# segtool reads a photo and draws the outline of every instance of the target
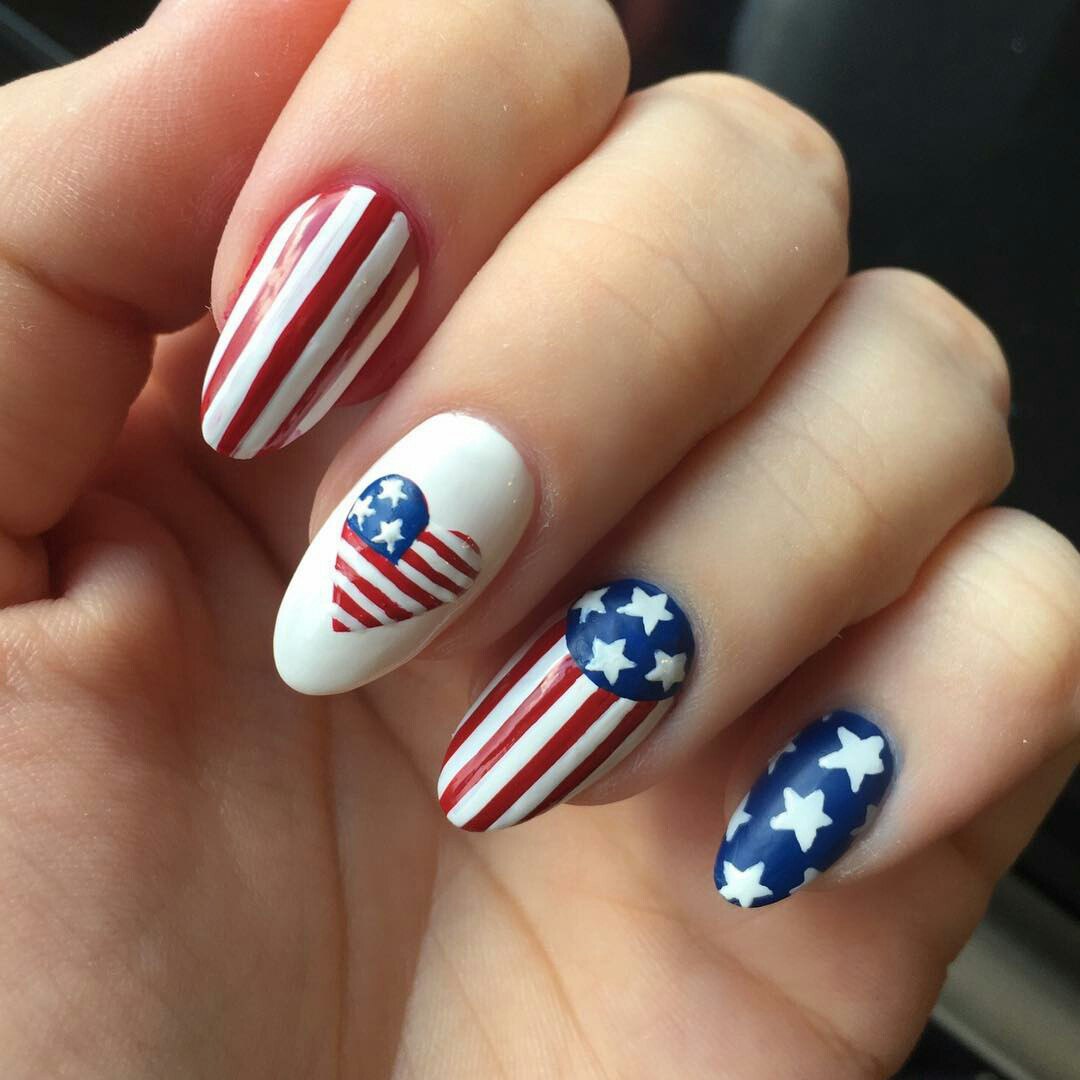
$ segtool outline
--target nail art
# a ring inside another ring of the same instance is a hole
[[[297,569],[282,601],[275,630],[274,655],[281,678],[299,691],[311,694],[338,693],[373,680],[410,659],[461,610],[464,600],[484,587],[506,560],[528,523],[533,505],[533,481],[519,453],[507,439],[484,421],[462,414],[440,414],[420,424],[380,458],[345,497],[314,538]]]
[[[314,426],[352,383],[403,313],[419,283],[416,242],[406,216],[386,194],[355,185],[314,196],[297,207],[273,234],[248,277],[223,328],[205,378],[202,402],[202,427],[205,440],[222,454],[244,459],[288,444]]]
[[[546,626],[508,662],[469,710],[450,741],[438,785],[439,802],[451,823],[468,831],[484,831],[518,824],[575,795],[621,761],[647,737],[671,707],[688,674],[694,653],[694,639],[687,616],[672,597],[655,585],[638,579],[621,579],[584,593],[568,610]]]
[[[767,906],[792,894],[830,867],[871,822],[886,793],[894,773],[894,758],[887,738],[875,723],[853,712],[836,711],[814,722],[772,756],[766,769],[736,809],[729,822],[715,864],[714,879],[720,894],[729,902],[745,907]]]

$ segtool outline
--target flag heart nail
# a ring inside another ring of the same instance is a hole
[[[336,632],[347,632],[404,621],[456,599],[470,587],[482,566],[479,546],[467,534],[431,523],[426,497],[418,485],[402,475],[387,475],[368,485],[353,503],[342,529],[333,578],[331,625]]]
[[[414,656],[481,592],[502,567],[532,516],[534,485],[526,464],[511,442],[489,423],[467,414],[443,413],[428,418],[402,437],[363,473],[318,530],[297,568],[282,601],[275,629],[274,654],[279,673],[289,685],[303,693],[326,694],[347,691],[388,673]]]

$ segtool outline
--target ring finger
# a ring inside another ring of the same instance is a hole
[[[454,823],[475,830],[513,824],[582,789],[641,743],[633,761],[604,779],[589,798],[609,801],[645,787],[711,737],[846,627],[902,595],[923,561],[959,519],[1002,489],[1012,464],[1004,417],[1008,381],[1000,352],[986,329],[942,289],[913,274],[884,271],[854,277],[837,293],[747,413],[704,441],[625,524],[574,576],[583,597],[488,687],[452,740],[439,783],[443,807]],[[648,743],[641,740],[670,707],[693,663],[696,633],[698,676]]]

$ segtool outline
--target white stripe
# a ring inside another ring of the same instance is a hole
[[[383,574],[380,570],[361,555],[347,542],[343,539],[339,545],[339,554],[349,565],[357,576],[362,577],[386,594],[388,598],[399,606],[414,614],[419,614],[427,610],[420,602],[406,595]]]
[[[389,224],[344,289],[325,319],[314,332],[260,415],[242,440],[234,456],[240,458],[252,457],[267,444],[310,386],[366,308],[385,279],[391,272],[408,240],[409,231],[405,216],[399,212],[394,214]],[[318,400],[329,396],[325,392]]]
[[[394,621],[371,600],[361,594],[349,579],[336,569],[333,574],[333,583],[341,588],[361,609],[367,612],[382,625],[390,625]]]
[[[448,529],[429,524],[428,530],[445,544],[475,571],[479,571],[481,560],[479,553],[468,543]]]
[[[396,565],[400,573],[414,583],[428,592],[434,597],[444,603],[449,603],[456,599],[458,594],[455,594],[432,581],[426,576],[403,561],[399,561]]]
[[[562,756],[513,804],[488,829],[492,831],[518,823],[539,806],[542,801],[596,749],[618,724],[639,702],[621,698],[608,708]]]
[[[426,562],[432,570],[449,579],[464,589],[472,585],[474,579],[462,573],[448,563],[431,547],[418,538],[413,545],[412,550]]]
[[[537,687],[543,679],[560,660],[568,655],[565,637],[560,637],[510,689],[482,722],[465,740],[443,767],[438,784],[439,797],[451,778],[458,772],[501,725]],[[486,693],[466,717],[464,724],[486,697]]]
[[[297,436],[310,430],[329,410],[351,384],[396,323],[416,290],[419,280],[419,268],[416,268],[398,292],[395,298],[356,349],[339,375],[322,396],[313,403],[297,426]]]
[[[464,796],[446,815],[454,825],[461,827],[466,824],[486,807],[493,797],[526,766],[599,688],[584,675],[580,675],[560,696],[549,704],[547,709],[538,719]]]
[[[361,623],[337,604],[332,604],[333,617],[348,626],[350,630],[362,630],[367,628]]]
[[[285,280],[216,394],[203,419],[203,436],[216,447],[280,335],[322,276],[358,222],[373,194],[366,189],[351,188],[337,205]]]
[[[303,216],[319,196],[313,196],[294,210],[276,231],[261,258],[244,285],[226,321],[212,355],[203,384],[204,393],[236,331],[264,286],[274,265]]]
[[[546,625],[515,652],[493,677],[484,689],[475,699],[472,705],[457,726],[454,733],[467,723],[469,719],[506,675],[517,665],[530,649],[552,629],[557,624],[561,621],[563,615],[556,615]]]
[[[597,782],[611,771],[635,749],[654,729],[673,704],[673,698],[668,698],[657,702],[655,706],[638,725],[632,733],[611,753],[606,761],[571,791],[562,801],[567,803],[587,787]]]

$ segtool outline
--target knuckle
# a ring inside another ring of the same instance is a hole
[[[629,46],[613,8],[606,0],[590,0],[586,4],[576,0],[560,0],[555,4],[537,5],[530,1],[517,3],[516,26],[526,22],[535,29],[538,40],[543,41],[546,60],[555,64],[572,106],[571,115],[595,111],[598,94],[598,88],[624,93],[629,74],[630,59]]]
[[[835,208],[840,219],[846,223],[849,210],[849,186],[846,162],[840,146],[826,128],[810,115],[778,95],[747,79],[723,73],[704,72],[676,77],[661,85],[664,90],[699,99],[708,104],[716,115],[741,128],[750,139],[758,143],[764,140],[792,159],[803,174],[816,180]]]
[[[968,524],[968,540],[975,555],[973,564],[959,571],[960,579],[978,588],[979,606],[977,621],[995,636],[1005,654],[1010,683],[1037,712],[1056,715],[1080,704],[1080,553],[1060,532],[1024,511],[996,508],[985,511]]]
[[[850,288],[871,293],[906,320],[920,338],[931,343],[935,353],[968,374],[973,374],[981,380],[997,410],[1002,413],[1007,412],[1010,398],[1010,378],[1006,358],[994,334],[980,318],[944,287],[920,273],[901,269],[885,268],[860,272],[850,279]]]

